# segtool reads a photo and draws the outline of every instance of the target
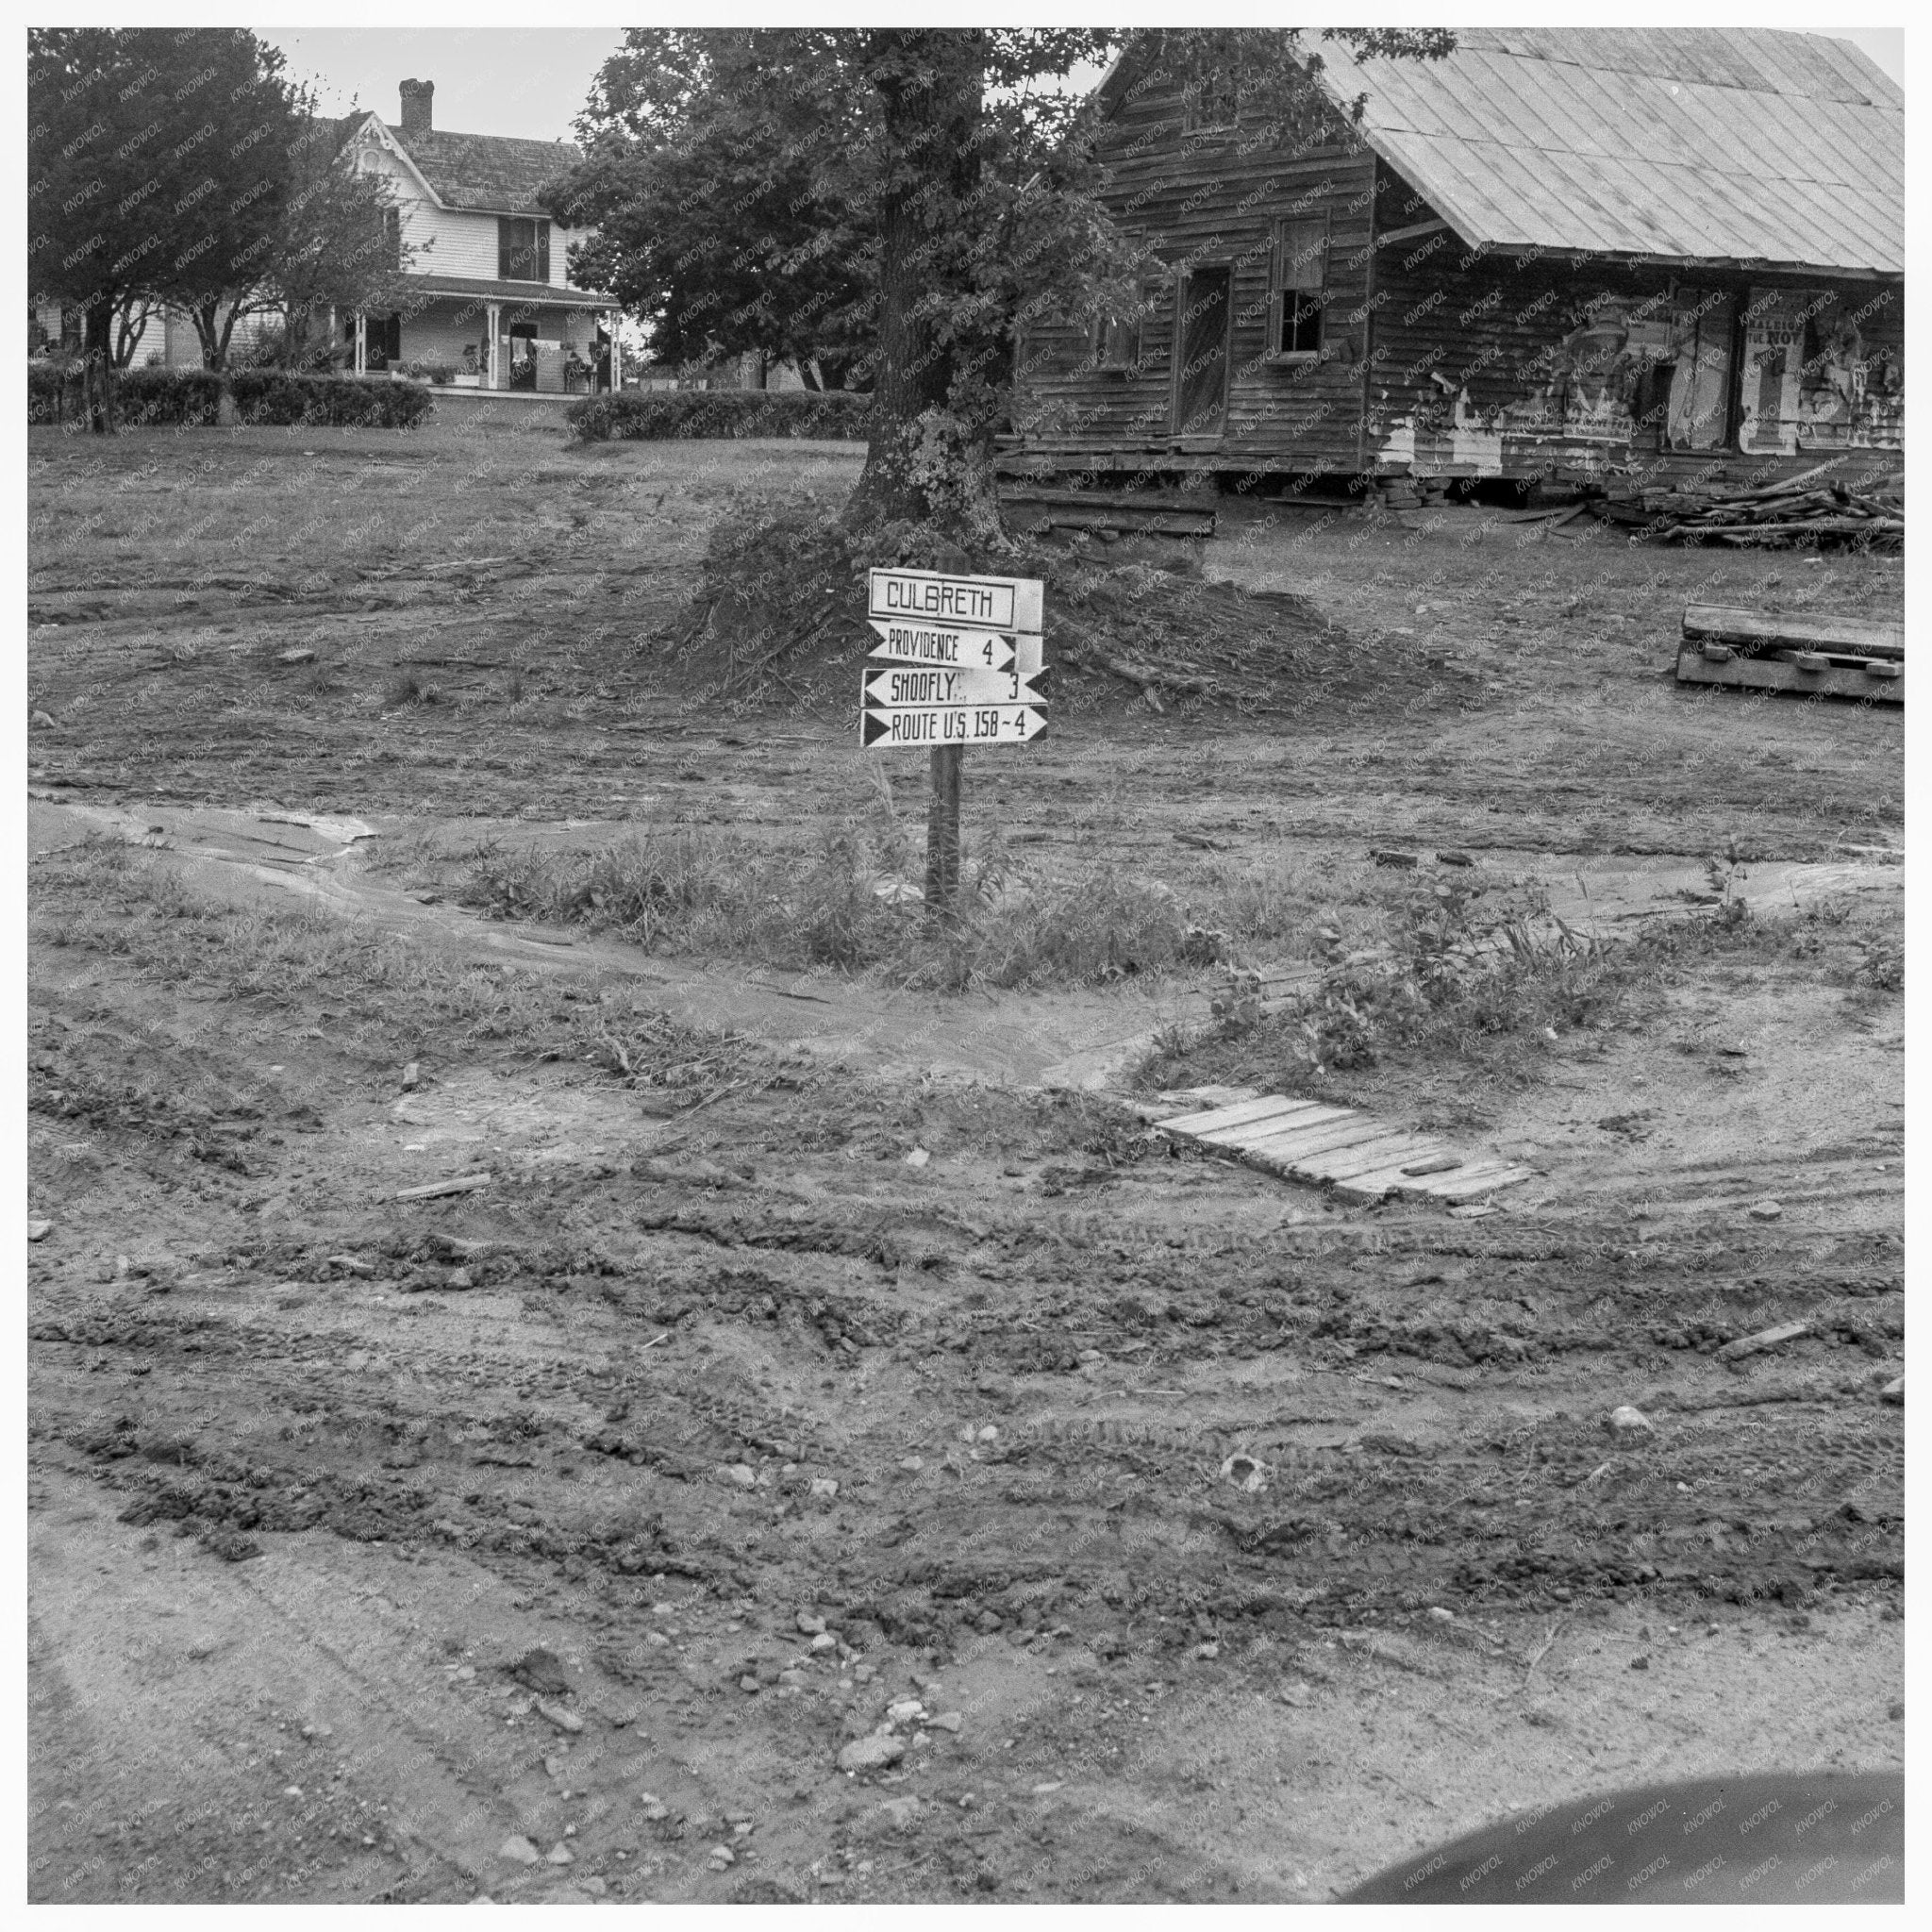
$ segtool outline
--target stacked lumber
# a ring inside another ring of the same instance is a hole
[[[1852,697],[1868,702],[1903,704],[1904,625],[1830,613],[1773,614],[1755,610],[1693,604],[1685,608],[1676,674],[1678,682]]]
[[[1905,527],[1902,473],[1854,489],[1828,475],[1843,463],[1836,460],[1776,484],[1750,490],[1676,487],[1645,491],[1602,503],[1599,512],[1609,521],[1640,527],[1663,541],[1715,541],[1736,546],[1778,546],[1791,544],[1853,544],[1889,551],[1902,550]]]
[[[1217,517],[1214,507],[1173,493],[1129,492],[1110,490],[1066,490],[1001,483],[999,499],[1014,528],[1027,534],[1044,534],[1050,530],[1083,530],[1114,535],[1140,534],[1191,538],[1213,538]]]

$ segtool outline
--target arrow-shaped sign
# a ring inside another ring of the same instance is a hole
[[[1019,703],[973,707],[910,707],[889,709],[869,708],[862,712],[861,743],[866,748],[930,749],[943,746],[1025,743],[1045,728],[1046,721],[1041,709]]]
[[[1042,701],[1026,677],[1016,672],[975,668],[947,669],[895,666],[868,676],[862,689],[865,704],[881,707],[1035,703]]]
[[[1041,641],[1037,634],[972,630],[870,618],[869,622],[882,641],[869,655],[875,658],[953,668],[974,667],[995,670],[1014,668],[1017,655],[1021,669],[1039,667]]]

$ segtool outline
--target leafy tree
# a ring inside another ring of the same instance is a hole
[[[876,401],[867,463],[843,515],[852,529],[888,522],[927,526],[949,541],[984,549],[1004,547],[991,458],[1017,326],[1084,315],[1131,300],[1140,252],[1108,217],[1092,98],[1067,85],[1074,69],[1113,56],[1177,73],[1190,87],[1239,81],[1248,113],[1291,126],[1307,112],[1317,54],[1295,29],[783,28],[633,32],[603,72],[582,125],[591,153],[558,191],[558,207],[596,216],[608,232],[574,258],[574,272],[599,278],[663,329],[674,353],[741,346],[802,357],[872,338],[851,373],[870,378]],[[1440,57],[1454,42],[1441,30],[1325,29],[1357,56]]]
[[[92,428],[112,429],[117,313],[134,313],[142,298],[189,300],[211,282],[242,275],[272,216],[275,187],[253,192],[256,175],[243,158],[256,145],[270,144],[290,112],[278,53],[240,28],[119,29],[82,27],[30,30],[28,44],[28,283],[33,291],[83,309],[87,407]]]
[[[572,226],[594,225],[595,236],[573,248],[572,271],[579,285],[608,289],[651,325],[652,350],[661,360],[697,365],[747,351],[795,365],[808,387],[843,387],[849,367],[863,351],[877,299],[869,225],[862,215],[827,197],[812,171],[812,157],[826,145],[863,138],[856,95],[841,121],[827,117],[805,142],[793,146],[783,125],[762,110],[756,35],[633,28],[623,50],[605,63],[577,127],[588,154],[552,196],[553,212]]]
[[[303,97],[280,158],[288,180],[272,244],[264,256],[264,280],[257,300],[280,320],[273,340],[276,361],[299,369],[334,351],[334,344],[317,337],[329,309],[384,311],[401,308],[408,299],[406,277],[416,252],[400,239],[392,191],[382,175],[354,171],[343,155],[343,143],[357,117],[335,119],[316,113],[313,99]]]

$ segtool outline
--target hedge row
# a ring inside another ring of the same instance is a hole
[[[247,425],[408,427],[424,419],[432,408],[428,388],[423,384],[293,374],[275,369],[238,369],[225,375],[199,369],[137,368],[116,374],[116,414],[124,426],[175,425],[211,426],[218,422],[224,383],[233,395],[239,420]],[[28,422],[81,421],[85,408],[81,378],[77,369],[28,363]]]
[[[868,437],[871,396],[851,391],[689,390],[605,393],[583,399],[567,409],[566,419],[575,434],[582,441],[694,439],[798,438],[863,441]]]

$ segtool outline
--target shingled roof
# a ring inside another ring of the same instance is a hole
[[[1457,51],[1440,61],[1327,59],[1323,82],[1340,103],[1367,93],[1360,133],[1466,242],[1511,253],[1537,249],[1822,272],[1904,274],[1904,92],[1853,44],[1821,35],[1741,28],[1535,28],[1457,30]]]
[[[485,212],[540,214],[547,212],[537,199],[540,191],[581,159],[581,153],[573,143],[441,131],[418,132],[385,124],[388,131],[445,207]]]

